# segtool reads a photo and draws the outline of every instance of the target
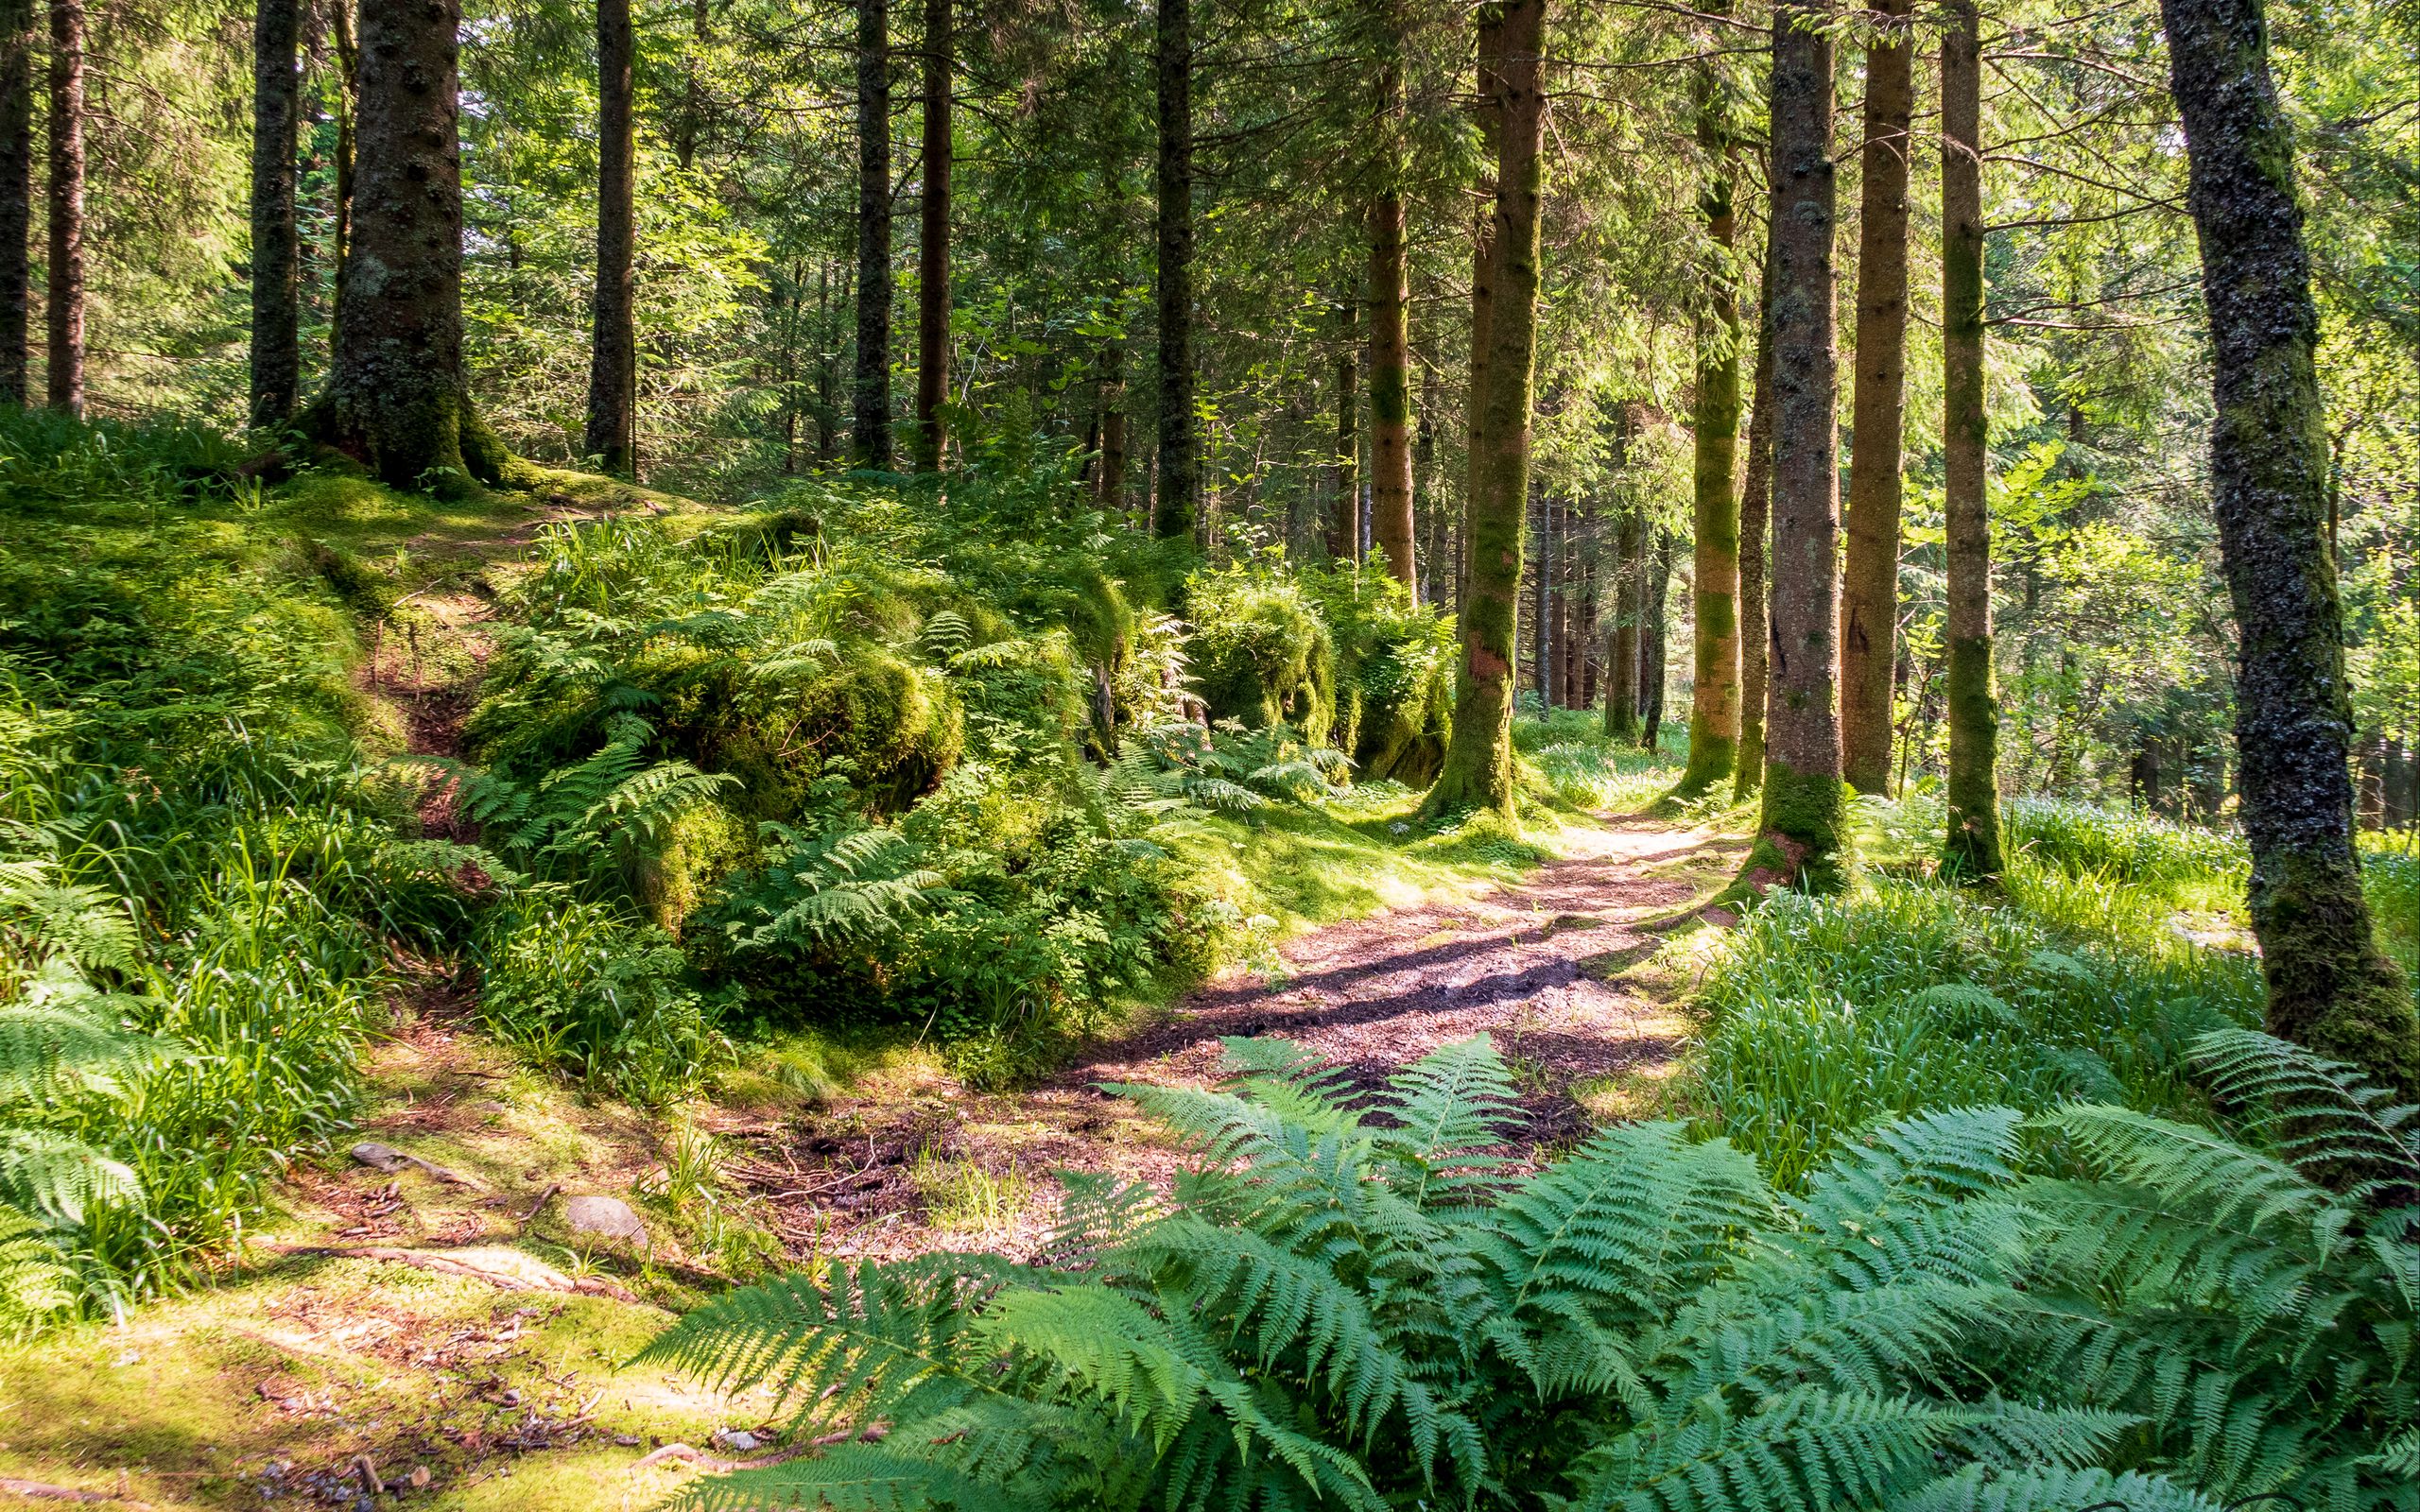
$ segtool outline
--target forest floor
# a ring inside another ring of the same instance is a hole
[[[1062,1169],[1165,1182],[1182,1158],[1163,1130],[1098,1083],[1212,1084],[1222,1036],[1284,1035],[1375,1082],[1439,1045],[1489,1032],[1515,1066],[1533,1148],[1567,1143],[1604,1120],[1657,1111],[1684,1033],[1685,980],[1657,955],[1667,930],[1687,929],[1736,866],[1742,842],[1706,830],[1631,817],[1560,831],[1556,856],[1507,885],[1455,887],[1371,916],[1310,930],[1087,1052],[1039,1086],[996,1094],[970,1091],[912,1045],[867,1055],[841,1082],[805,1097],[742,1077],[675,1129],[527,1069],[473,1029],[461,987],[438,976],[414,981],[368,1065],[373,1094],[360,1135],[428,1162],[390,1172],[337,1157],[292,1173],[280,1214],[213,1287],[0,1356],[0,1504],[54,1504],[61,1488],[122,1506],[250,1508],[284,1502],[367,1512],[391,1507],[554,1509],[651,1506],[715,1460],[741,1461],[772,1432],[773,1403],[726,1400],[628,1360],[672,1314],[717,1284],[671,1241],[645,1255],[575,1245],[555,1217],[559,1194],[623,1196],[668,1234],[667,1194],[686,1140],[709,1144],[700,1197],[779,1242],[786,1262],[980,1247],[1028,1257],[1043,1249]]]

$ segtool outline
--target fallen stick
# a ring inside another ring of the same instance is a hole
[[[501,1273],[475,1266],[449,1256],[426,1251],[375,1246],[292,1245],[260,1239],[254,1243],[280,1254],[370,1259],[398,1263],[439,1274],[451,1275],[479,1280],[502,1290],[571,1292],[607,1296],[622,1301],[638,1301],[636,1296],[616,1283],[596,1278],[565,1278],[559,1283],[544,1279]]]
[[[0,1477],[0,1493],[26,1498],[86,1503],[114,1503],[136,1507],[147,1505],[127,1497],[63,1486],[27,1480]]]
[[[522,1215],[519,1221],[521,1227],[525,1230],[561,1190],[561,1183],[549,1183],[529,1210]]]

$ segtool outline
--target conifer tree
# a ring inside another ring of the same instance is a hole
[[[636,45],[629,0],[596,0],[596,27],[599,76],[597,254],[593,306],[592,362],[583,448],[609,475],[632,475],[637,466],[635,429],[636,350],[634,321],[635,151],[632,93]]]

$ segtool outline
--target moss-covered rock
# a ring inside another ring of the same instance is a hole
[[[1189,648],[1192,680],[1213,718],[1233,719],[1252,730],[1286,723],[1314,745],[1326,745],[1337,719],[1335,651],[1329,629],[1318,609],[1296,583],[1254,567],[1200,573],[1190,580],[1187,602],[1195,631]]]

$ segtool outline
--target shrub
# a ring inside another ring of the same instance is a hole
[[[608,903],[570,899],[549,889],[531,889],[488,913],[475,955],[480,970],[479,1013],[490,1029],[542,1065],[574,1074],[592,1085],[643,1105],[662,1105],[693,1089],[729,1047],[720,1031],[721,1001],[692,983],[687,961],[672,936],[658,927],[634,921]]]
[[[1342,568],[1304,573],[1305,583],[1319,604],[1336,644],[1337,682],[1335,740],[1353,757],[1361,779],[1424,787],[1436,778],[1451,733],[1453,627],[1440,612],[1417,605],[1409,589],[1382,571]]]

